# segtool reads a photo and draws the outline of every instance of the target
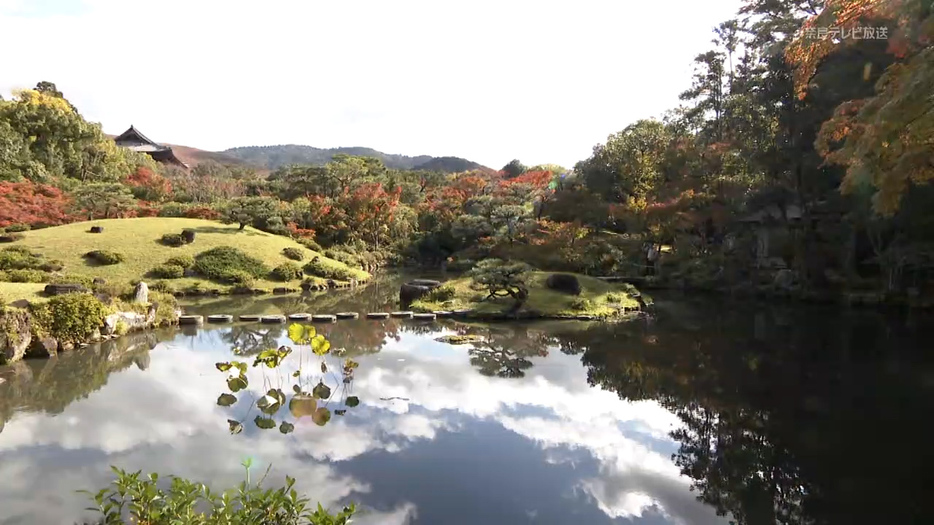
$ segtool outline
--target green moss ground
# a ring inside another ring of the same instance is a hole
[[[9,246],[26,246],[50,259],[62,261],[66,267],[62,272],[94,277],[100,277],[110,282],[119,283],[142,279],[150,283],[156,279],[144,277],[148,271],[176,255],[194,255],[219,246],[231,246],[263,261],[270,270],[280,264],[291,261],[282,254],[283,248],[294,247],[306,255],[301,265],[318,255],[325,266],[342,267],[346,265],[304,247],[288,238],[267,233],[248,227],[240,232],[237,225],[226,225],[212,221],[182,218],[133,218],[88,221],[39,230],[24,232],[25,238]],[[0,293],[8,301],[24,298],[31,299],[43,285],[0,283]],[[98,266],[89,263],[82,255],[93,250],[111,250],[125,255],[125,261],[116,265]],[[184,228],[196,231],[196,242],[180,247],[167,247],[158,242],[164,233],[180,233]],[[197,284],[206,289],[224,290],[230,287],[198,278],[168,279],[174,289],[183,289]],[[300,281],[285,283],[258,278],[255,288],[267,289],[282,286],[297,288]],[[360,270],[353,270],[358,281],[369,279],[369,274]],[[104,232],[100,234],[87,233],[91,226],[104,226]]]
[[[592,277],[576,274],[582,288],[581,295],[575,296],[555,291],[546,287],[545,281],[552,272],[532,272],[528,280],[529,294],[527,301],[518,312],[537,312],[546,317],[554,317],[588,315],[601,318],[616,317],[622,309],[639,309],[639,302],[632,296],[639,292],[630,285],[609,283]],[[415,311],[433,311],[466,309],[480,315],[505,313],[509,312],[515,303],[510,297],[491,300],[482,300],[487,293],[471,289],[471,279],[465,277],[445,282],[455,288],[455,296],[451,301],[435,302],[424,300],[414,302],[411,306]],[[590,304],[585,308],[575,308],[572,303],[581,299],[589,300]],[[612,301],[607,297],[612,294],[618,296],[619,301]]]
[[[25,299],[32,302],[44,301],[46,298],[40,294],[46,285],[34,283],[16,283],[0,282],[0,298],[7,303]]]

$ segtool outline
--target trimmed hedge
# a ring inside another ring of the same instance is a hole
[[[239,287],[252,288],[255,283],[255,278],[248,271],[233,269],[227,271],[220,280],[225,283]]]
[[[164,245],[172,247],[178,247],[184,245],[185,241],[184,237],[180,234],[165,234],[161,237],[160,242]]]
[[[6,275],[5,279],[7,282],[18,283],[48,283],[52,275],[41,271],[30,269],[17,269],[15,270],[9,270],[4,272]]]
[[[0,235],[0,243],[10,243],[18,241],[23,239],[26,237],[21,233],[10,233],[8,234],[4,234]]]
[[[183,277],[186,270],[181,266],[173,264],[165,264],[156,267],[149,271],[149,275],[155,278],[164,279],[175,279]]]
[[[28,231],[31,229],[30,225],[21,223],[19,224],[12,224],[6,227],[5,230],[6,233],[16,233]]]
[[[304,259],[304,255],[302,251],[296,248],[288,247],[283,249],[283,255],[288,258],[295,261],[301,261]]]
[[[221,246],[198,254],[195,258],[194,270],[199,274],[214,281],[229,283],[237,274],[231,272],[242,272],[253,278],[261,278],[267,275],[269,271],[262,261],[250,256],[236,248],[225,246]]]
[[[312,239],[306,238],[298,238],[293,240],[297,243],[309,249],[321,253],[325,252],[322,246]]]
[[[39,329],[64,343],[78,343],[88,341],[92,335],[103,323],[104,318],[108,313],[107,308],[100,301],[90,294],[78,293],[73,293],[52,297],[45,303],[33,306],[33,313]]]
[[[354,273],[350,268],[337,266],[331,266],[324,264],[320,258],[316,257],[302,268],[305,274],[324,278],[344,281],[348,281],[354,278]]]
[[[194,266],[195,262],[194,257],[187,255],[178,255],[170,258],[164,263],[167,265],[172,265],[179,266],[185,269],[188,269]]]
[[[270,275],[271,279],[273,280],[286,282],[301,279],[302,275],[302,268],[298,265],[292,262],[288,262],[280,265],[273,269]]]
[[[97,250],[86,253],[85,257],[94,261],[102,265],[113,265],[121,263],[125,260],[124,256],[120,253],[106,250]]]

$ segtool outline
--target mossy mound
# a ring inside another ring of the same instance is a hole
[[[534,271],[528,275],[528,298],[519,309],[515,309],[515,301],[510,298],[485,299],[488,294],[473,289],[471,279],[466,277],[448,281],[443,285],[454,290],[453,298],[443,301],[433,300],[430,296],[411,304],[411,310],[420,312],[469,310],[468,317],[491,318],[506,316],[525,318],[581,318],[608,319],[618,318],[640,309],[639,292],[632,285],[608,283],[599,279],[575,273],[581,288],[580,295],[571,295],[547,288],[546,282],[552,272]]]

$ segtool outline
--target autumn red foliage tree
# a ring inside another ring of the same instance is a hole
[[[67,211],[69,204],[69,198],[60,190],[52,186],[25,181],[23,182],[0,182],[0,227],[4,227],[14,224],[27,224],[31,226],[51,226],[64,224],[74,220]]]
[[[137,168],[135,172],[125,178],[124,183],[129,187],[136,198],[141,200],[155,202],[162,202],[168,200],[172,197],[173,188],[170,181],[146,167],[141,166]]]

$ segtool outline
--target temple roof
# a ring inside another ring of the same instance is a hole
[[[158,144],[148,138],[131,125],[130,128],[115,138],[114,140],[117,145],[135,151],[150,154],[155,160],[179,165],[187,169],[189,166],[176,157],[172,151],[171,147]]]

